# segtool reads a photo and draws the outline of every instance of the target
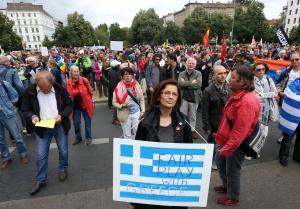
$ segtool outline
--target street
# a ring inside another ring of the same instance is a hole
[[[68,171],[69,175],[65,181],[61,182],[58,177],[58,153],[54,138],[50,147],[49,160],[48,181],[46,186],[39,191],[35,196],[31,197],[29,193],[35,182],[36,165],[35,164],[35,151],[36,147],[34,137],[23,135],[28,150],[30,162],[26,165],[23,165],[20,160],[14,144],[7,140],[11,151],[13,163],[5,170],[1,170],[0,177],[0,208],[117,208],[132,208],[128,203],[113,202],[112,198],[113,144],[113,138],[122,136],[121,126],[111,124],[112,110],[107,108],[107,103],[97,103],[95,106],[95,115],[92,121],[93,137],[93,141],[91,145],[85,147],[84,142],[76,145],[71,145],[74,138],[74,130],[72,126],[69,137],[69,167]],[[281,136],[276,123],[270,122],[269,136],[266,144],[262,151],[260,159],[245,160],[242,172],[240,204],[238,208],[255,208],[259,209],[268,208],[281,208],[290,209],[300,207],[298,206],[300,196],[298,189],[300,185],[299,177],[300,167],[299,163],[289,159],[287,167],[282,167],[278,161],[278,153],[280,145],[276,143],[277,139]],[[219,185],[221,181],[218,176],[218,172],[212,171],[208,201],[208,208],[224,208],[218,205],[214,202],[220,195],[213,192],[213,187]],[[197,131],[206,138],[202,129],[201,113],[197,112]],[[199,138],[194,143],[204,143]],[[291,147],[290,155],[294,152]],[[82,129],[83,137],[84,139],[84,129]],[[6,139],[9,139],[7,132]]]

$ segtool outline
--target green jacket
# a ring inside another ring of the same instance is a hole
[[[84,56],[83,58],[82,56],[82,60],[80,56],[77,60],[76,59],[75,65],[79,67],[79,70],[82,74],[83,70],[83,66],[85,66],[87,69],[87,67],[91,67],[92,63],[90,59],[88,57]]]
[[[202,75],[200,71],[194,70],[193,74],[191,75],[190,80],[188,79],[187,70],[180,72],[178,80],[178,82],[181,88],[181,92],[183,96],[183,92],[187,89],[192,89],[194,90],[195,98],[195,103],[199,103],[201,101],[201,97],[202,91],[201,93],[202,79]],[[197,80],[197,82],[193,84],[192,82],[193,80]]]

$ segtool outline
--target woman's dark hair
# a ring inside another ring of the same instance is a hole
[[[155,102],[159,100],[161,96],[162,91],[165,89],[167,85],[172,85],[176,86],[178,91],[178,95],[177,99],[176,104],[174,107],[174,109],[179,109],[181,104],[181,94],[180,87],[177,80],[173,79],[168,79],[159,83],[157,87],[155,89],[152,95],[152,98],[150,108],[151,109],[155,108]]]
[[[133,69],[129,67],[124,67],[126,68],[122,68],[120,72],[121,73],[121,77],[123,77],[125,73],[126,72],[132,75],[134,75],[134,70]]]
[[[239,77],[239,81],[242,80],[244,81],[244,83],[242,87],[243,90],[248,91],[254,91],[255,87],[254,82],[254,74],[250,66],[244,65],[238,65],[234,67],[232,71],[236,71]]]
[[[265,73],[267,73],[269,69],[268,65],[265,63],[261,62],[257,62],[253,64],[252,69],[254,72],[256,68],[258,65],[263,65],[265,68]]]

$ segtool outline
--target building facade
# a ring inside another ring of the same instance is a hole
[[[284,27],[287,34],[289,35],[290,32],[293,27],[296,26],[296,27],[300,25],[300,0],[287,0],[287,4],[284,8],[286,16],[285,20],[285,24]]]
[[[29,50],[38,50],[42,45],[43,40],[46,35],[52,41],[52,35],[55,31],[55,22],[52,16],[47,13],[43,8],[43,5],[38,3],[25,3],[19,2],[21,3],[7,3],[6,14],[7,17],[14,22],[13,30],[17,34],[22,38],[23,45],[24,49]]]
[[[177,26],[182,27],[183,25],[184,20],[198,7],[202,7],[210,14],[214,12],[223,12],[227,14],[232,17],[233,17],[235,8],[237,7],[241,7],[246,11],[248,7],[247,5],[242,5],[238,3],[229,2],[227,3],[216,2],[216,3],[211,2],[207,1],[207,3],[199,3],[196,1],[193,3],[191,2],[185,5],[183,9],[177,12],[169,14],[163,17],[163,22],[170,21],[170,16],[173,16],[174,21]]]

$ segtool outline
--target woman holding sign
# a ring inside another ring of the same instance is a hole
[[[157,142],[174,143],[193,143],[191,129],[187,122],[187,117],[182,113],[179,110],[181,102],[181,95],[180,88],[177,81],[173,79],[168,79],[160,82],[153,92],[152,99],[149,111],[146,112],[145,115],[139,124],[135,140],[140,140]],[[187,209],[187,207],[165,206],[138,204],[133,203],[135,209],[158,209],[166,208]]]

